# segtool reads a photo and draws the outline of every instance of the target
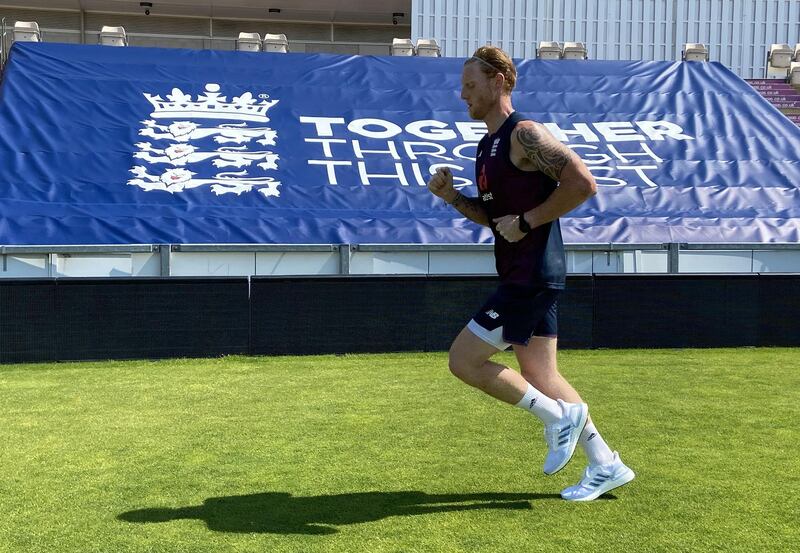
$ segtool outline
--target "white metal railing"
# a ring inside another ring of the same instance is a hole
[[[189,256],[202,266],[223,266],[227,263],[252,264],[252,269],[241,269],[250,274],[310,274],[306,272],[292,272],[292,265],[284,265],[280,273],[257,271],[258,259],[268,258],[279,264],[287,256],[325,264],[325,271],[312,274],[364,274],[365,262],[397,267],[410,273],[439,274],[432,266],[442,266],[443,261],[459,258],[459,254],[471,254],[460,259],[480,262],[481,272],[489,274],[493,271],[493,244],[170,244],[130,244],[126,245],[0,245],[0,278],[15,278],[21,275],[9,269],[9,262],[37,259],[41,269],[35,276],[80,275],[57,269],[59,264],[103,262],[124,259],[130,261],[136,256],[150,260],[150,276],[162,276],[196,274],[201,277],[216,272],[188,269],[182,260]],[[800,243],[697,243],[610,244],[565,244],[568,259],[581,257],[580,269],[568,271],[573,274],[604,273],[683,272],[756,273],[764,272],[756,267],[757,255],[787,255],[791,259],[781,265],[792,268],[787,272],[800,273]],[[696,257],[701,252],[723,258],[735,256],[737,269],[720,269],[707,260],[698,264]],[[637,259],[645,253],[658,254],[660,269],[653,271]],[[371,274],[390,274],[398,271],[374,269]],[[180,271],[171,272],[171,263],[182,262]],[[689,268],[679,266],[682,253]],[[410,262],[413,266],[401,267]]]

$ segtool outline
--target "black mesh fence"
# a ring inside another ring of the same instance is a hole
[[[90,359],[112,359],[214,356],[228,354],[301,354],[444,350],[497,285],[496,278],[482,276],[323,276],[311,277],[201,278],[145,278],[0,280],[0,363]],[[559,298],[559,342],[564,348],[637,347],[800,346],[800,275],[570,275],[566,292]]]
[[[247,353],[249,344],[248,283],[246,278],[236,279],[71,279],[16,281],[0,281],[0,362],[21,362],[55,360],[110,359],[211,356],[223,354]]]
[[[768,345],[760,340],[759,321],[761,306],[759,299],[760,275],[682,275],[678,276],[652,275],[638,279],[636,275],[599,275],[594,278],[595,293],[594,306],[594,346],[616,348],[647,347],[712,347]]]
[[[447,349],[451,341],[496,286],[495,278],[474,277],[470,278],[446,277],[437,278],[417,277],[308,277],[283,279],[253,278],[251,288],[252,330],[252,352],[258,354],[332,353],[431,350]]]

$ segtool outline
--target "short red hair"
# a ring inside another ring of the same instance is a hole
[[[505,80],[504,85],[504,91],[510,95],[516,83],[516,68],[513,62],[506,52],[496,46],[487,45],[479,48],[474,52],[473,56],[466,61],[465,65],[472,63],[479,63],[483,73],[491,78],[498,74],[502,74]]]

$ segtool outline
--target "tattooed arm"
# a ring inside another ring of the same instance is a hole
[[[460,192],[456,192],[455,199],[449,203],[463,215],[474,222],[484,226],[490,226],[489,220],[485,210],[478,198],[463,196]]]
[[[428,183],[428,187],[431,192],[458,210],[460,213],[474,222],[486,226],[490,226],[487,214],[478,198],[464,196],[459,192],[454,189],[452,175],[448,167],[438,169]]]
[[[521,169],[529,171],[540,171],[559,182],[559,186],[545,202],[523,215],[532,228],[547,223],[569,212],[596,193],[596,184],[589,170],[575,153],[555,138],[542,124],[531,121],[521,121],[512,133],[512,160]]]

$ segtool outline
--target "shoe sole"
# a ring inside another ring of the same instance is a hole
[[[582,498],[567,498],[562,495],[562,499],[569,501],[591,501],[610,491],[618,488],[632,481],[635,477],[635,473],[629,468],[625,473],[616,479],[605,483],[592,493]]]
[[[582,412],[581,420],[576,428],[570,436],[571,446],[570,452],[561,465],[551,472],[543,471],[545,475],[554,475],[565,467],[569,462],[573,456],[579,440],[580,435],[588,421],[588,404],[583,403],[584,408]]]

